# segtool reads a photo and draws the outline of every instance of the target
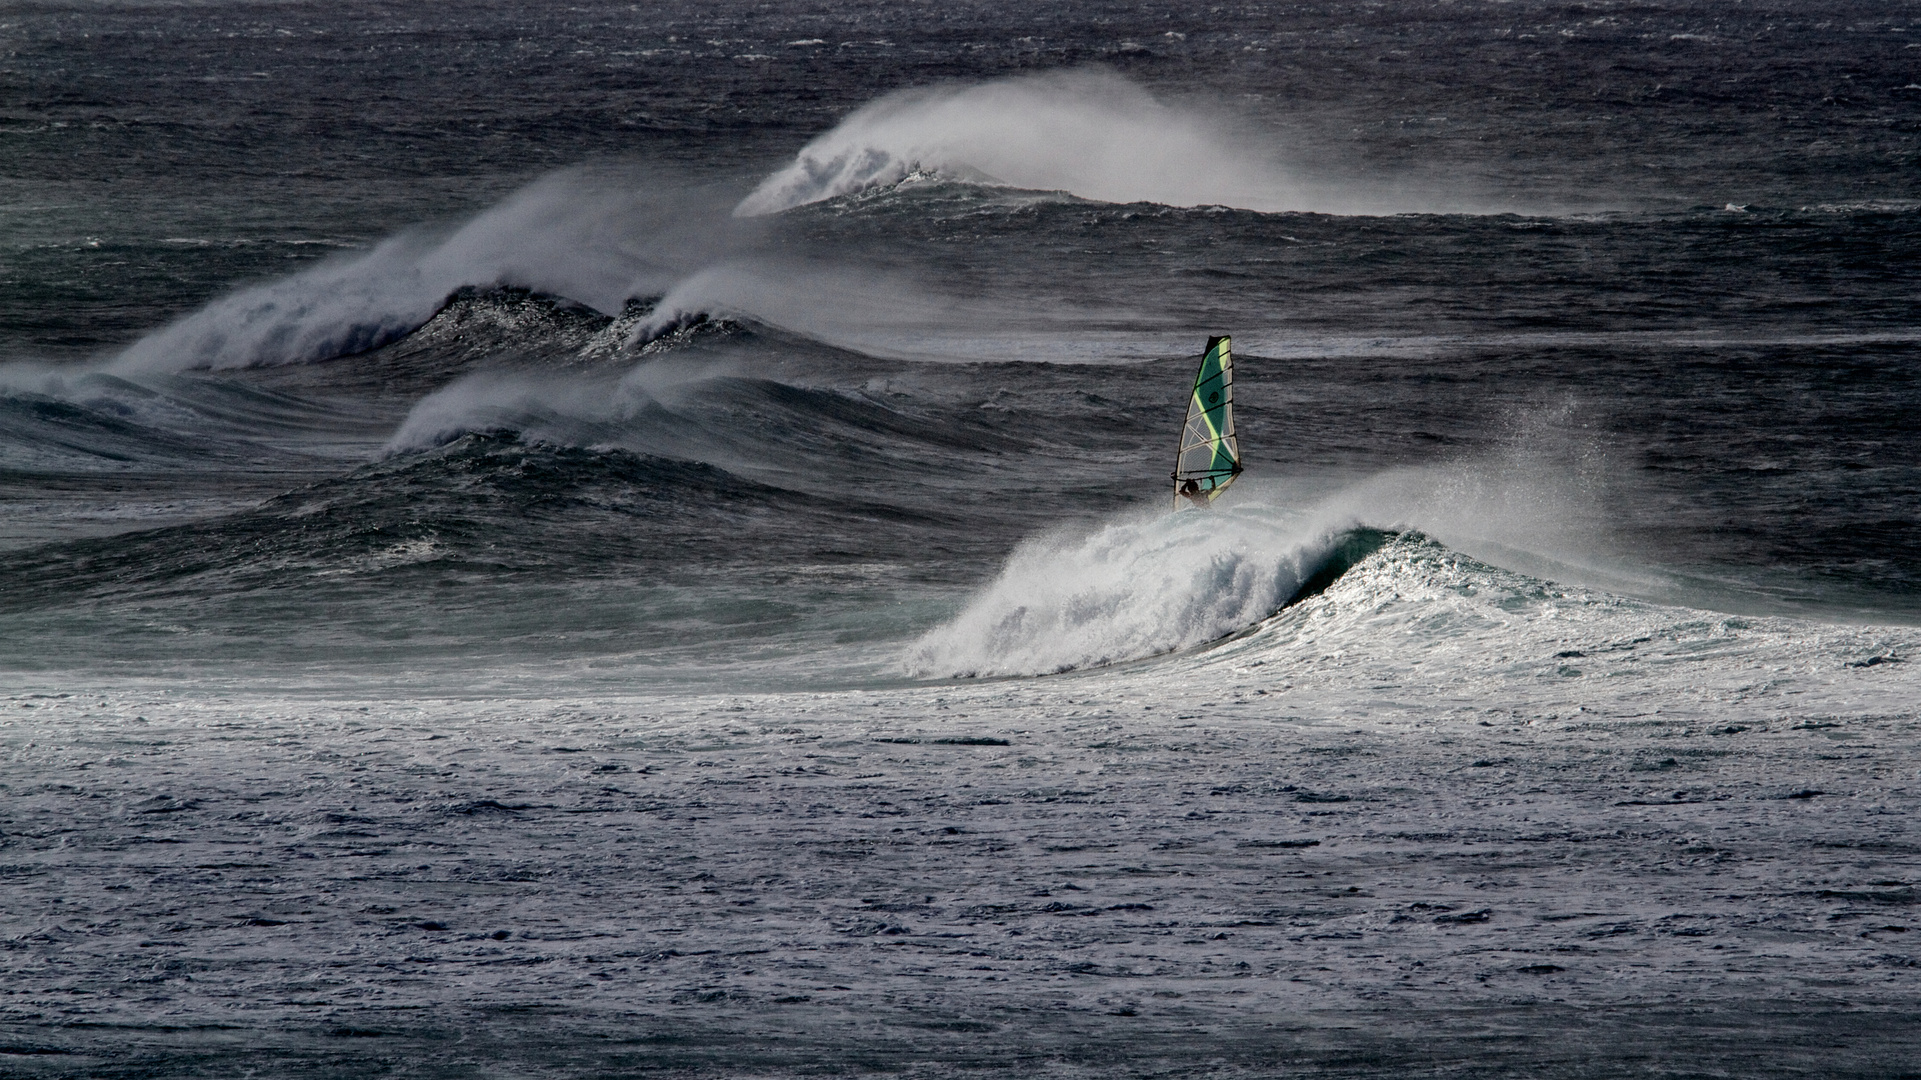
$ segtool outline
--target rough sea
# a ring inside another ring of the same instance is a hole
[[[0,1077],[76,1077],[1915,1077],[1921,1054],[1921,3],[1647,0],[1170,3],[26,0],[0,4]],[[1231,334],[1244,476],[1212,509],[1173,511],[1168,475],[1201,347]]]

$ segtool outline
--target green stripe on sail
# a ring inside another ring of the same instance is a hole
[[[1227,439],[1227,416],[1230,405],[1229,384],[1226,367],[1230,340],[1224,337],[1211,340],[1198,372],[1192,402],[1194,412],[1204,424],[1213,444],[1213,454],[1209,469],[1213,471],[1231,471],[1238,465]]]

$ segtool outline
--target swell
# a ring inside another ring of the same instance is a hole
[[[307,457],[334,459],[376,439],[383,420],[378,407],[292,387],[278,388],[230,378],[122,377],[99,373],[13,370],[0,385],[0,457],[11,470],[45,474],[133,473],[163,468],[202,472],[271,464],[276,468],[297,467],[297,459]]]
[[[619,377],[542,372],[497,372],[463,378],[420,401],[387,445],[391,455],[418,451],[477,432],[511,430],[541,441],[578,446],[613,446],[657,456],[720,462],[740,470],[796,474],[793,483],[839,485],[855,478],[868,483],[938,470],[966,469],[969,455],[1002,455],[1032,449],[1029,441],[969,415],[947,415],[908,403],[884,404],[861,392],[717,370],[696,373],[677,368],[686,358],[676,357],[662,370],[643,368]]]
[[[636,584],[741,567],[763,559],[771,566],[904,556],[936,528],[953,525],[937,516],[859,500],[829,500],[761,483],[697,461],[523,441],[511,434],[469,435],[432,452],[381,462],[277,496],[249,510],[190,524],[42,546],[14,553],[1,573],[0,610],[19,612],[84,602],[172,601],[187,604],[271,593],[321,605],[352,592],[408,591],[443,579],[504,584],[638,577]]]

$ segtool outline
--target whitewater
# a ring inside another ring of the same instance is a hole
[[[315,5],[44,8],[14,16],[0,231],[0,972],[0,1076],[524,1076],[1901,1076],[1914,1061],[1921,602],[1919,326],[1901,268],[1921,250],[1921,201],[1902,167],[1914,137],[1912,21],[1863,4],[1817,18],[1708,2],[1644,11],[1524,4],[1271,11],[800,9],[487,3],[424,14]],[[1168,471],[1201,347],[1231,333],[1244,475],[1210,510],[1170,510]]]

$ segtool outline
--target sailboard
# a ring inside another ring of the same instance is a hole
[[[1229,337],[1209,337],[1189,401],[1173,478],[1176,509],[1184,499],[1202,507],[1220,495],[1242,471],[1232,409],[1232,361]]]

